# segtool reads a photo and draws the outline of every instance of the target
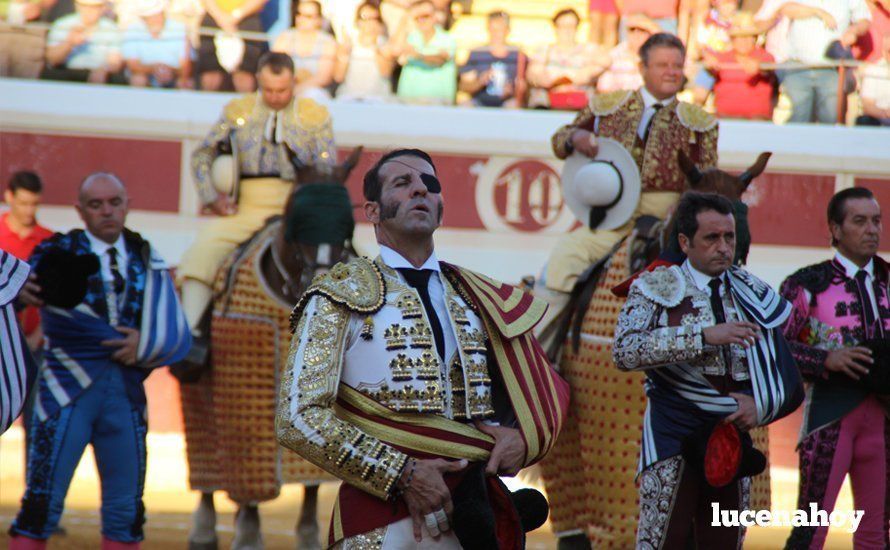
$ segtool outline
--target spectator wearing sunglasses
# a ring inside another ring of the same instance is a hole
[[[321,4],[314,0],[302,0],[294,6],[295,27],[282,32],[273,44],[272,50],[288,54],[293,59],[295,67],[295,95],[303,97],[308,97],[318,100],[330,99],[328,88],[333,84],[334,67],[337,50],[336,42],[330,34],[322,30],[322,15]]]
[[[338,48],[337,61],[335,65],[334,78],[339,84],[337,98],[370,101],[387,101],[393,97],[391,77],[394,69],[395,61],[386,39],[386,30],[383,24],[379,7],[371,2],[365,2],[357,8],[355,19],[355,30],[345,36]]]
[[[454,59],[456,44],[454,38],[437,23],[435,6],[431,0],[419,0],[413,4],[400,24],[392,42],[400,63],[403,67],[398,83],[397,96],[405,102],[432,104],[454,104],[457,85],[457,71]],[[414,21],[415,29],[408,32],[408,18]]]

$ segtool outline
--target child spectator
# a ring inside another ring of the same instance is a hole
[[[856,125],[890,126],[890,32],[882,37],[882,60],[865,65],[861,70],[862,75],[860,87],[860,96],[864,113],[856,121]]]

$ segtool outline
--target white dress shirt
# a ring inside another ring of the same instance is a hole
[[[836,260],[841,264],[849,278],[855,280],[857,273],[860,269],[866,271],[866,286],[872,308],[875,314],[875,319],[880,319],[876,298],[874,292],[874,259],[872,258],[862,269],[853,262],[838,252],[835,256]]]
[[[264,139],[270,143],[281,143],[283,140],[283,129],[284,123],[283,112],[279,110],[280,111],[274,111],[268,116],[264,130]]]
[[[457,345],[456,334],[448,334],[453,332],[445,301],[444,285],[441,279],[441,269],[434,251],[420,268],[414,267],[409,261],[396,251],[380,244],[380,257],[386,265],[396,270],[404,268],[421,270],[430,268],[434,273],[429,277],[428,288],[431,303],[439,320],[441,326],[446,333],[445,341],[446,347],[444,351],[446,357],[450,357]],[[400,278],[404,279],[400,272]]]
[[[835,29],[829,29],[819,17],[813,17],[792,20],[788,34],[788,55],[789,59],[807,63],[818,63],[826,60],[825,53],[832,41],[838,40],[853,23],[863,20],[871,20],[871,14],[865,0],[797,0],[797,2],[809,7],[819,8],[827,12],[833,17],[837,24]]]
[[[640,139],[644,139],[646,129],[650,121],[657,111],[655,107],[656,104],[660,104],[663,108],[672,102],[675,96],[671,96],[662,100],[657,99],[643,86],[640,90],[644,105],[644,110],[639,125],[637,129],[637,133]]]
[[[111,244],[101,240],[86,230],[86,235],[90,243],[91,249],[98,257],[100,261],[100,271],[103,280],[106,284],[106,288],[113,288],[113,279],[108,251],[111,247],[116,250],[118,267],[120,273],[126,281],[126,277],[128,262],[128,256],[123,235],[119,236],[115,243]]]
[[[724,296],[726,287],[725,280],[725,272],[720,274],[718,277],[713,277],[702,272],[693,267],[688,259],[684,262],[683,267],[691,277],[697,288],[702,291],[710,295],[711,291],[709,284],[712,279],[719,278],[722,283],[719,288],[720,296]]]

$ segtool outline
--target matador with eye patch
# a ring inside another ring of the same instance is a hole
[[[276,423],[279,443],[342,480],[328,542],[341,548],[447,548],[476,547],[514,549],[524,548],[525,532],[546,521],[547,504],[541,493],[510,493],[499,479],[540,460],[550,449],[559,433],[568,403],[567,385],[551,367],[531,330],[543,317],[547,305],[521,290],[437,258],[432,239],[443,218],[443,190],[430,155],[417,149],[400,149],[385,154],[367,173],[364,180],[364,215],[373,225],[381,253],[375,259],[359,258],[337,266],[314,281],[292,313],[293,341],[281,387]]]

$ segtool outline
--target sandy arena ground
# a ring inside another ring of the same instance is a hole
[[[159,434],[150,432],[148,451],[149,460],[145,498],[148,515],[144,548],[148,550],[167,550],[186,549],[191,511],[197,502],[198,494],[188,490],[183,437],[176,433]],[[66,510],[62,521],[68,535],[53,538],[49,546],[52,550],[90,550],[99,548],[99,486],[92,453],[89,448],[76,472],[66,503]],[[0,438],[0,549],[7,546],[7,529],[15,514],[24,488],[23,471],[23,431],[17,425]],[[277,500],[261,505],[262,527],[267,549],[291,549],[295,548],[294,523],[302,498],[302,487],[286,486]],[[792,510],[796,496],[796,472],[783,468],[773,468],[773,510]],[[788,533],[786,528],[752,528],[748,533],[745,549],[766,549],[781,548]],[[233,535],[234,507],[222,494],[217,494],[216,503],[220,516],[219,528],[220,548],[228,548]],[[336,490],[336,484],[324,484],[321,489],[319,518],[325,531]],[[532,549],[553,549],[557,546],[548,524],[530,535],[528,547]],[[827,549],[852,548],[850,533],[831,532]],[[838,510],[848,510],[852,507],[849,490],[845,487],[840,497]]]

